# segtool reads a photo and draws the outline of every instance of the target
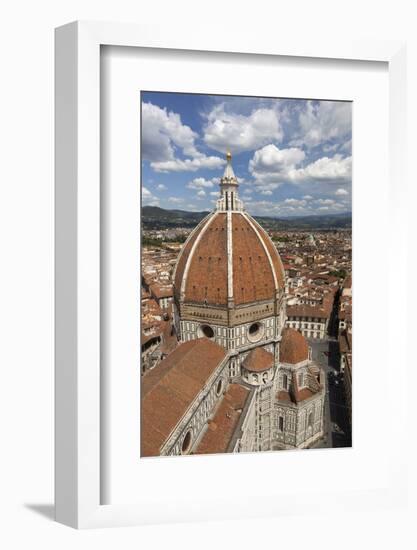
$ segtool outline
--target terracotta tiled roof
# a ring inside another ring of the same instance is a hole
[[[207,222],[202,236],[189,260],[185,289],[185,301],[190,302],[204,303],[205,299],[210,304],[223,305],[227,303],[227,246],[226,213],[218,213]]]
[[[339,345],[340,353],[351,353],[352,351],[352,337],[351,333],[345,330],[339,336]]]
[[[274,365],[274,356],[261,347],[258,347],[250,351],[243,362],[243,367],[247,370],[253,372],[261,372],[266,370],[270,368]]]
[[[276,247],[264,229],[260,225],[257,221],[251,218],[252,221],[257,228],[262,239],[267,248],[271,258],[275,271],[278,282],[279,287],[282,288],[285,286],[285,282],[284,267]]]
[[[205,226],[213,215],[211,214],[205,218],[190,235],[182,248],[178,258],[178,260],[175,272],[174,289],[175,295],[179,297],[180,290],[185,268],[193,246],[200,233]]]
[[[292,377],[292,381],[290,391],[282,390],[278,391],[276,395],[277,400],[281,402],[291,403],[297,404],[309,398],[318,393],[322,389],[314,374],[310,371],[310,375],[308,379],[308,387],[304,387],[300,389],[298,384],[297,373],[293,373]]]
[[[141,410],[141,456],[156,456],[160,454],[160,448],[189,407],[211,375],[228,354],[225,349],[205,337],[180,344],[171,354],[156,367],[142,377],[141,384],[142,405]]]
[[[280,362],[284,363],[295,364],[308,359],[309,351],[307,341],[300,332],[290,328],[285,328],[282,332],[282,339],[280,343]]]
[[[327,302],[320,306],[300,305],[293,305],[287,307],[287,317],[313,317],[318,318],[325,319],[329,318],[332,311],[331,302]]]
[[[281,390],[277,392],[277,398],[279,401],[286,402],[291,402],[291,397],[289,392],[284,390]]]
[[[173,295],[173,290],[172,285],[163,285],[156,283],[155,283],[150,286],[150,290],[153,295],[157,298],[172,297]]]
[[[231,234],[233,296],[234,303],[237,305],[275,298],[276,286],[280,289],[284,287],[284,270],[276,248],[265,231],[247,213],[231,212],[231,224],[228,225],[226,212],[216,212],[202,223],[186,242],[180,255],[175,274],[175,294],[179,299],[182,282],[185,276],[184,293],[184,301],[194,303],[206,303],[210,305],[226,306],[228,302],[228,277],[227,244],[228,226]]]
[[[209,423],[207,429],[200,442],[194,454],[209,454],[222,453],[226,452],[235,432],[244,407],[250,393],[250,390],[240,385],[232,383],[229,386],[213,418]]]

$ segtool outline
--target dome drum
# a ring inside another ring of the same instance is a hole
[[[257,347],[248,353],[241,365],[241,372],[243,380],[252,385],[258,386],[267,384],[273,380],[274,376],[274,355],[261,347]]]

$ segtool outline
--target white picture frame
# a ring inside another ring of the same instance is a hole
[[[163,513],[151,506],[146,509],[130,504],[101,504],[100,445],[101,434],[100,367],[100,69],[100,49],[102,45],[206,51],[340,60],[379,61],[388,63],[389,77],[389,144],[391,193],[394,198],[399,197],[404,186],[405,144],[405,43],[380,40],[331,43],[296,39],[293,43],[258,33],[252,37],[236,29],[214,35],[211,29],[195,28],[186,36],[176,34],[174,29],[111,23],[76,22],[56,29],[56,283],[56,521],[79,528],[129,525],[186,519],[177,510],[175,500],[167,502]],[[405,480],[400,468],[405,410],[399,409],[394,412],[399,427],[395,466],[389,474],[384,491],[368,490],[365,486],[359,495],[339,495],[344,507],[354,507],[372,504],[387,505],[405,496]],[[221,517],[236,517],[223,509],[221,499],[212,507],[193,515],[194,520]],[[284,513],[299,508],[296,497],[271,509],[269,513]],[[305,495],[303,513],[310,507],[326,496]],[[403,304],[390,304],[390,314],[400,319]],[[401,221],[401,212],[398,208],[393,213],[399,231],[405,231]],[[399,372],[406,372],[404,356],[399,353]]]

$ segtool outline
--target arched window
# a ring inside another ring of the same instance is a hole
[[[282,379],[282,386],[284,390],[285,388],[285,391],[288,387],[288,378],[287,374],[283,374]]]
[[[301,388],[304,384],[304,378],[303,373],[300,373],[298,376],[298,383]]]
[[[188,454],[189,450],[190,451],[192,440],[192,432],[190,429],[186,434],[184,438],[182,443],[181,450],[182,454]]]
[[[281,430],[281,433],[284,429],[284,418],[281,416],[279,416],[278,421],[278,428],[280,432]]]
[[[311,427],[313,426],[313,422],[314,418],[313,416],[313,412],[312,410],[309,414],[308,419],[308,426]]]

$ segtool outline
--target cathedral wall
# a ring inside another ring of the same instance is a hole
[[[272,448],[278,448],[293,447],[302,448],[311,444],[323,435],[324,392],[322,391],[313,398],[308,400],[305,405],[285,404],[277,403],[274,410],[273,418],[272,437],[273,439]]]
[[[232,452],[253,452],[257,450],[256,443],[256,419],[257,415],[256,406],[257,405],[256,394],[254,393],[250,403],[244,420],[241,427],[242,431],[241,437],[237,440]]]
[[[273,386],[271,382],[267,387],[260,387],[257,391],[257,403],[255,425],[255,432],[256,436],[255,440],[256,450],[261,451],[267,451],[271,449],[271,444],[272,434],[271,430],[272,426],[273,400]]]
[[[255,344],[261,344],[276,340],[279,336],[282,326],[280,323],[280,317],[274,316],[257,321],[245,323],[241,325],[233,327],[228,327],[209,322],[207,319],[198,321],[183,319],[180,322],[180,332],[182,341],[189,341],[204,336],[211,338],[220,345],[231,351],[238,350],[243,350],[250,347],[254,347]]]
[[[238,307],[216,307],[208,305],[202,305],[185,303],[180,305],[180,315],[183,320],[195,321],[200,323],[205,322],[232,327],[248,322],[252,322],[273,316],[278,315],[282,309],[282,303],[274,300],[268,300],[270,301],[258,302]]]
[[[218,404],[222,399],[224,393],[227,389],[229,383],[228,368],[228,361],[225,361],[213,375],[206,387],[202,390],[185,414],[171,435],[167,440],[161,450],[161,455],[174,455],[189,454],[198,444],[208,420]],[[185,441],[190,443],[184,446]]]

